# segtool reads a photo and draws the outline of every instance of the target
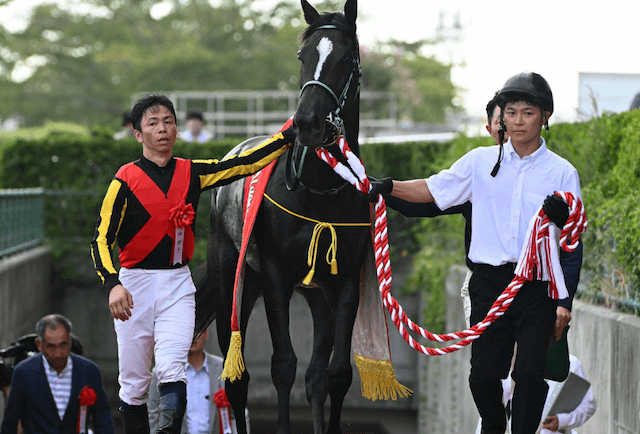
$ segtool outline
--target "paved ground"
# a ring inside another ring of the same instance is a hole
[[[360,409],[356,410],[344,409],[342,419],[343,434],[410,434],[417,433],[417,413],[413,411],[408,411],[377,409]],[[276,433],[277,427],[277,409],[273,407],[250,407],[251,434],[269,434]],[[313,434],[310,410],[308,407],[298,407],[292,409],[290,416],[292,425],[293,434]]]

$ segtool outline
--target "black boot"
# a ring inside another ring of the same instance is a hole
[[[156,434],[180,434],[181,430],[184,413],[181,414],[179,411],[172,409],[160,409],[158,416],[158,430]]]
[[[135,406],[129,405],[122,402],[119,408],[121,415],[125,434],[150,434],[150,430],[147,407],[146,404]]]
[[[158,430],[156,434],[180,434],[184,415],[186,408],[186,384],[182,382],[170,383],[161,386],[160,391],[158,421]]]

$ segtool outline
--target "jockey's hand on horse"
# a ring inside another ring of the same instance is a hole
[[[562,229],[566,223],[569,215],[569,208],[568,206],[561,197],[554,194],[555,195],[548,195],[543,204],[543,210],[549,218],[558,228]]]
[[[289,127],[279,132],[283,135],[285,142],[286,142],[290,145],[293,145],[297,137],[293,130],[293,125],[292,123]]]
[[[390,194],[393,189],[393,182],[392,178],[388,177],[381,180],[368,176],[371,185],[371,189],[367,195],[368,202],[378,202],[378,194]]]

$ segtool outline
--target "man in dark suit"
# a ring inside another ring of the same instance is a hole
[[[86,387],[82,397],[87,396],[87,416],[93,419],[94,433],[99,434],[114,434],[114,427],[99,369],[93,362],[81,356],[70,353],[72,339],[70,322],[64,315],[47,315],[36,324],[36,345],[40,352],[19,363],[13,371],[11,387],[2,425],[1,434],[17,434],[19,421],[25,434],[36,433],[77,433],[80,410],[80,393]]]

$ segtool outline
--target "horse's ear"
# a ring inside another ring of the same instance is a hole
[[[319,14],[315,8],[309,4],[307,0],[301,0],[301,2],[306,22],[310,25],[311,24],[317,20],[319,16]]]
[[[355,33],[356,28],[357,8],[357,0],[348,0],[345,4],[344,9],[345,16],[348,21],[352,26]]]

